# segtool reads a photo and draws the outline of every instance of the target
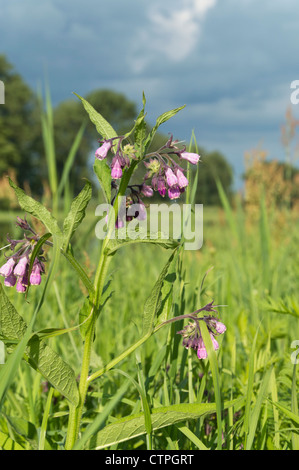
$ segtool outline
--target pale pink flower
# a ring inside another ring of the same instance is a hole
[[[182,188],[183,188],[187,187],[189,183],[187,178],[186,178],[184,174],[180,168],[177,168],[175,171],[179,187]]]
[[[218,334],[221,334],[225,332],[226,331],[226,327],[222,322],[218,321],[216,321],[215,328]]]
[[[182,152],[181,154],[180,152],[180,157],[185,160],[189,161],[192,164],[197,164],[200,158],[199,154],[187,152]]]
[[[40,285],[41,283],[41,265],[40,267],[39,263],[35,263],[33,266],[30,276],[30,284],[33,285]]]
[[[10,276],[13,271],[13,270],[15,263],[14,259],[12,258],[10,258],[0,269],[0,275],[6,277]]]
[[[122,176],[122,169],[119,160],[120,159],[116,159],[112,168],[111,175],[112,179],[120,179]]]
[[[207,351],[202,338],[201,336],[198,341],[198,345],[197,352],[198,359],[206,359],[207,357]]]
[[[14,269],[14,275],[17,276],[24,276],[24,274],[25,274],[28,262],[27,256],[25,256],[21,258],[18,263]]]
[[[111,141],[105,141],[102,146],[101,146],[96,150],[95,155],[97,159],[102,160],[106,158],[108,153],[112,146],[112,145]]]
[[[172,187],[178,183],[177,177],[176,176],[170,167],[168,167],[165,172],[166,180],[169,187]]]
[[[142,194],[146,197],[152,197],[154,192],[152,187],[143,183],[141,190]]]

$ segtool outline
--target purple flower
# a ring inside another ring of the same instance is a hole
[[[145,206],[143,202],[142,202],[138,204],[138,214],[136,218],[141,221],[146,220],[147,218],[147,212]]]
[[[30,284],[33,285],[40,285],[41,283],[41,274],[42,268],[41,270],[41,265],[37,262],[38,263],[34,263],[30,276]]]
[[[13,270],[15,263],[14,259],[12,258],[10,258],[0,269],[0,275],[6,277],[10,276],[13,271]]]
[[[24,293],[26,291],[26,287],[27,286],[23,285],[21,278],[20,277],[17,281],[16,288],[17,292],[20,293]]]
[[[183,335],[183,346],[188,349],[190,347],[196,351],[197,351],[197,356],[199,359],[203,359],[207,358],[207,351],[201,333],[199,320],[205,321],[210,335],[213,347],[215,351],[219,349],[219,344],[215,338],[215,334],[222,334],[226,329],[225,325],[217,320],[215,317],[204,317],[200,319],[192,316],[193,314],[189,315],[194,321],[185,326],[182,330],[176,333]],[[217,333],[213,332],[216,328]]]
[[[180,188],[184,188],[187,187],[189,183],[187,178],[185,176],[183,172],[180,168],[176,168],[175,173],[177,178],[178,184]]]
[[[154,192],[152,187],[143,183],[142,188],[141,186],[141,191],[144,196],[147,197],[152,197]]]
[[[12,287],[16,285],[17,292],[24,293],[29,285],[29,260],[36,244],[39,239],[38,235],[30,226],[26,221],[17,216],[17,225],[21,228],[31,233],[29,235],[24,233],[24,238],[20,240],[11,240],[7,237],[10,242],[10,249],[14,251],[18,245],[17,250],[0,269],[0,274],[4,276],[4,285],[7,287]],[[34,261],[30,280],[32,285],[39,285],[41,281],[41,275],[45,272],[43,252],[41,247]]]
[[[119,229],[124,227],[124,221],[122,219],[118,218],[117,219],[115,224],[115,228],[118,229]]]
[[[122,176],[122,170],[121,165],[118,158],[116,158],[113,164],[111,174],[111,178],[114,179],[120,179]]]
[[[170,187],[168,190],[168,196],[171,200],[179,198],[181,193],[179,188],[177,184],[176,186]]]
[[[158,178],[157,184],[157,188],[160,195],[164,197],[166,193],[166,187],[164,177],[160,176]]]
[[[170,167],[167,167],[167,168],[165,172],[166,180],[169,187],[171,187],[175,186],[178,182],[176,175],[174,173]]]
[[[7,287],[14,287],[16,283],[17,279],[15,275],[12,273],[4,279],[4,285]]]
[[[101,146],[96,150],[95,155],[99,160],[102,160],[106,158],[108,153],[112,146],[112,142],[110,141],[105,141],[102,146]]]
[[[24,275],[25,276],[19,277],[18,276],[17,281],[16,288],[17,292],[22,293],[24,293],[26,290],[28,286],[28,277],[26,272]]]
[[[218,321],[216,321],[215,327],[216,331],[218,334],[222,334],[226,331],[226,327],[222,322]]]
[[[198,359],[206,359],[207,357],[207,351],[203,341],[202,336],[199,340],[197,351],[197,355]]]
[[[187,152],[183,152],[179,154],[182,159],[186,160],[192,164],[197,164],[200,158],[199,154]]]
[[[197,354],[197,355],[199,359],[203,359],[207,358],[207,351],[203,340],[201,336],[198,343]],[[210,335],[212,342],[214,350],[218,350],[219,349],[219,345],[218,343],[211,332],[210,331]]]
[[[21,258],[18,263],[14,269],[14,275],[17,276],[24,276],[25,273],[27,268],[28,261],[27,256],[25,256]]]

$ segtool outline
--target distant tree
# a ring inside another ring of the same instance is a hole
[[[231,199],[232,195],[233,171],[223,154],[218,151],[214,151],[207,153],[203,150],[199,150],[199,154],[201,155],[201,163],[199,163],[198,183],[196,195],[196,202],[208,205],[221,205],[216,181],[219,180],[228,198]]]
[[[267,153],[259,149],[254,149],[246,153],[246,170],[243,176],[245,183],[245,200],[247,212],[253,215],[259,215],[260,211],[260,204],[263,197],[267,209],[275,208],[280,209],[286,208],[299,210],[299,169],[290,164],[273,159],[266,160]]]
[[[55,146],[58,174],[61,174],[66,157],[83,122],[85,122],[86,127],[71,173],[70,178],[75,189],[82,186],[82,177],[90,176],[90,166],[88,160],[91,154],[91,151],[97,147],[97,142],[100,137],[91,121],[89,120],[81,102],[76,98],[63,101],[54,109],[54,126]],[[114,128],[119,135],[123,134],[130,129],[137,115],[136,107],[134,103],[130,101],[122,94],[109,90],[102,89],[95,90],[85,96],[85,98]]]
[[[30,88],[9,62],[4,55],[0,55],[0,79],[4,82],[5,90],[5,104],[0,105],[0,150],[1,154],[0,165],[0,177],[7,172],[9,168],[14,168],[18,182],[22,185],[25,181],[32,182],[36,174],[38,155],[38,142],[40,138],[40,127],[38,117],[38,106],[36,97]]]

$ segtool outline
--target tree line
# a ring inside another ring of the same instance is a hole
[[[0,178],[13,168],[19,186],[29,185],[32,193],[39,195],[42,190],[42,181],[47,179],[47,165],[42,131],[41,116],[43,112],[43,104],[38,94],[31,89],[14,67],[4,55],[0,55],[0,79],[5,83],[5,104],[0,106],[0,149],[1,154],[0,165]],[[85,129],[69,176],[74,193],[82,187],[82,178],[91,178],[91,169],[93,152],[96,147],[99,136],[94,127],[87,118],[81,103],[75,98],[63,101],[53,108],[53,121],[57,175],[61,176],[67,155],[81,126],[85,122]],[[233,171],[223,154],[219,151],[207,152],[201,147],[199,151],[202,160],[198,176],[198,186],[196,196],[196,202],[216,205],[220,203],[216,183],[216,178],[220,180],[228,197],[232,196]],[[85,99],[110,122],[120,136],[129,130],[138,114],[137,106],[123,94],[109,89],[96,89],[86,95]],[[158,134],[153,145],[158,146],[164,144],[168,137]]]

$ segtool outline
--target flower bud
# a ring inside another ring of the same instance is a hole
[[[176,175],[174,173],[170,167],[168,167],[165,172],[165,174],[168,186],[171,187],[175,186],[178,182]]]
[[[189,182],[187,178],[185,176],[183,172],[180,168],[177,168],[175,171],[179,187],[182,188],[184,188],[188,186]]]
[[[122,176],[122,169],[120,163],[118,159],[116,159],[113,165],[111,173],[111,178],[114,179],[120,179]]]
[[[13,270],[15,263],[14,259],[12,258],[10,258],[0,269],[0,275],[6,277],[10,276],[13,271]]]
[[[97,149],[95,153],[96,158],[97,158],[100,160],[102,160],[106,158],[108,153],[112,146],[112,145],[111,141],[105,141],[102,146]]]
[[[182,159],[186,160],[192,164],[197,164],[200,158],[199,154],[187,152],[183,152],[179,154]]]
[[[14,275],[17,276],[24,276],[24,274],[25,274],[28,262],[27,256],[23,256],[25,257],[22,257],[14,269]]]

